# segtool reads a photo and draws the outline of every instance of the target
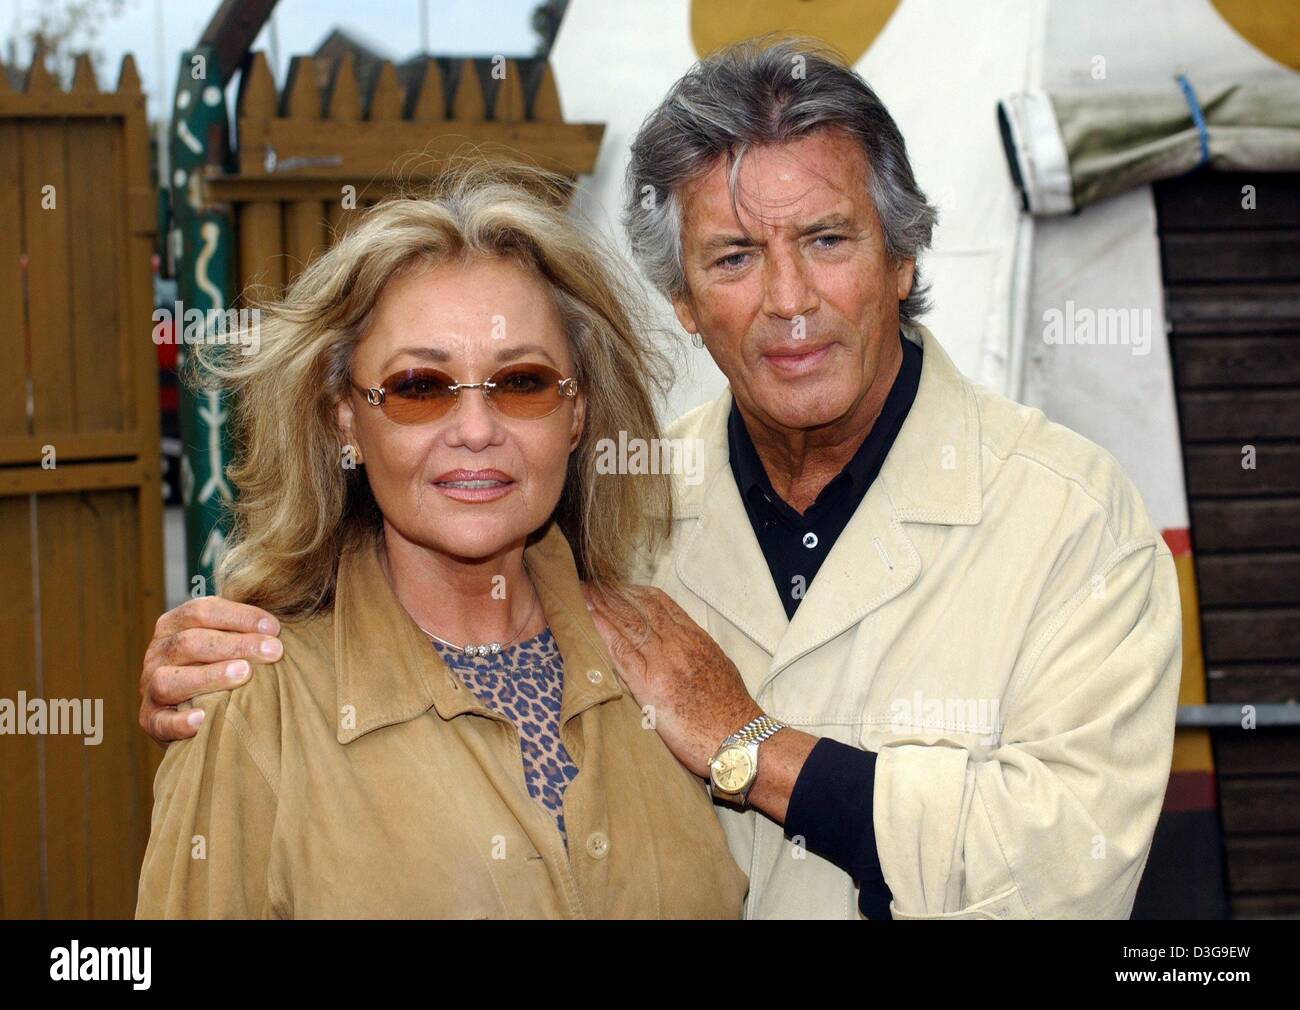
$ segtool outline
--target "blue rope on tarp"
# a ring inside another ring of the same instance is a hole
[[[1194,90],[1185,74],[1179,74],[1176,79],[1190,110],[1192,120],[1198,132],[1200,147],[1200,160],[1195,168],[1199,168],[1209,163],[1210,156],[1208,132],[1203,112]]]

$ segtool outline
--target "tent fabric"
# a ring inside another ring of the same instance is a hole
[[[998,102],[998,118],[1006,157],[1024,209],[1036,216],[1066,214],[1102,199],[1165,178],[1180,175],[1206,164],[1217,171],[1300,171],[1300,80],[1280,79],[1201,85],[1174,80],[1159,90],[1036,92],[1017,93]],[[1205,131],[1197,124],[1197,110]]]

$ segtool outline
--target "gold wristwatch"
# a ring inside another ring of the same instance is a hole
[[[758,774],[759,745],[787,725],[766,715],[760,715],[723,741],[712,758],[709,765],[711,790],[714,797],[743,807]]]

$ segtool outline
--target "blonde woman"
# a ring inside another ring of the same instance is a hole
[[[237,401],[238,500],[233,542],[217,573],[220,594],[278,616],[284,657],[238,688],[199,696],[199,733],[170,746],[156,780],[153,828],[142,870],[137,915],[146,917],[738,917],[747,882],[730,855],[703,784],[675,760],[615,672],[584,602],[582,583],[618,593],[634,545],[652,544],[670,520],[668,490],[661,476],[598,476],[594,462],[601,438],[654,437],[653,387],[662,365],[644,339],[634,297],[610,266],[617,262],[538,191],[480,173],[461,174],[433,198],[382,203],[299,277],[282,302],[262,313],[260,353],[202,356]]]

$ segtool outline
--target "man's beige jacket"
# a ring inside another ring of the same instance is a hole
[[[688,611],[735,661],[756,700],[768,713],[802,730],[878,753],[873,801],[876,839],[895,918],[1127,917],[1144,867],[1169,775],[1181,659],[1181,605],[1172,557],[1134,488],[1112,455],[1079,435],[961,376],[929,330],[911,325],[904,335],[923,346],[923,367],[915,401],[878,476],[789,621],[740,499],[727,457],[730,392],[682,417],[669,433],[702,451],[702,469],[674,477],[677,508],[672,539],[641,572]],[[857,918],[856,884],[844,872],[785,837],[781,827],[757,813],[719,810],[733,855],[750,878],[747,917]]]

